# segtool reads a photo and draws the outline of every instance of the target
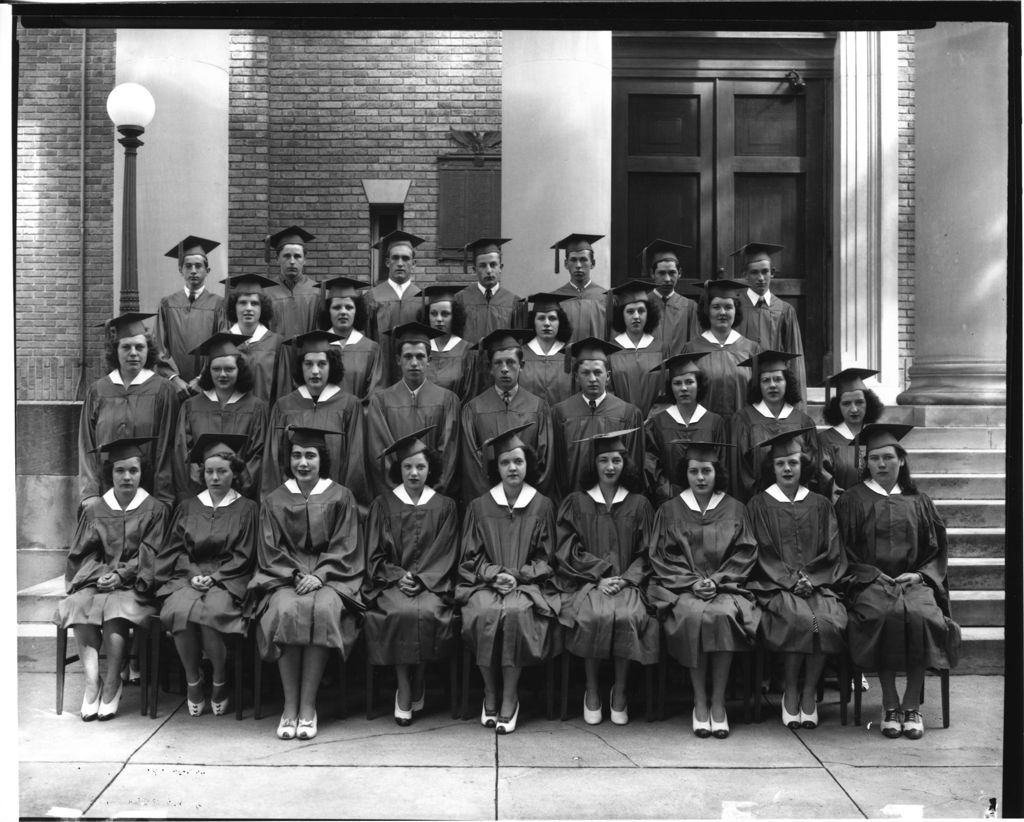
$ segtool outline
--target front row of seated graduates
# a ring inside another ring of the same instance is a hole
[[[132,627],[156,614],[175,642],[186,674],[188,714],[227,712],[226,637],[254,627],[259,655],[278,664],[285,699],[276,735],[284,740],[317,736],[317,691],[332,652],[348,659],[362,630],[370,663],[395,666],[394,719],[406,727],[427,704],[425,666],[454,652],[456,624],[484,683],[480,723],[500,734],[513,734],[520,720],[519,678],[523,670],[566,652],[582,658],[586,682],[582,708],[584,721],[627,723],[630,662],[658,662],[662,635],[666,655],[688,669],[693,688],[692,730],[697,737],[727,738],[726,687],[734,655],[760,647],[778,657],[783,674],[781,718],[786,727],[817,727],[816,691],[828,655],[849,654],[857,671],[878,671],[882,689],[882,734],[919,740],[925,731],[919,703],[925,669],[956,665],[960,631],[949,615],[944,528],[932,502],[915,488],[901,440],[912,426],[875,423],[861,428],[855,441],[866,457],[860,478],[835,503],[805,485],[814,468],[807,444],[815,433],[809,426],[762,440],[761,487],[745,505],[728,493],[729,442],[670,441],[682,450],[669,479],[679,490],[655,509],[643,492],[642,466],[628,440],[638,428],[582,434],[576,486],[557,504],[535,486],[538,458],[526,435],[537,424],[525,421],[502,430],[482,442],[489,487],[464,506],[435,489],[444,456],[429,445],[432,424],[402,436],[380,453],[393,486],[375,497],[364,520],[354,493],[338,481],[329,440],[342,432],[308,426],[287,427],[283,480],[258,503],[237,490],[247,474],[245,436],[202,432],[188,456],[206,488],[171,508],[151,494],[153,436],[122,438],[99,445],[101,494],[87,500],[67,558],[67,591],[54,620],[74,630],[85,672],[81,719],[106,721],[116,716],[122,692],[121,671]],[[601,684],[601,660],[611,660],[611,681]],[[213,681],[203,682],[201,655],[209,659]],[[906,688],[899,694],[896,673],[906,673]]]

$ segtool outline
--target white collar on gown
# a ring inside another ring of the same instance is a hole
[[[585,492],[600,506],[606,506],[606,501],[600,489],[600,485],[596,485]],[[629,492],[625,488],[620,485],[616,489],[612,502],[613,505],[620,503],[627,497]]]
[[[143,368],[130,383],[131,386],[144,383],[156,374],[151,370]],[[115,369],[108,374],[109,379],[115,384],[124,386],[124,382],[120,374],[119,370]]]
[[[678,423],[682,425],[692,425],[698,422],[704,416],[707,411],[705,407],[698,403],[696,406],[689,423],[683,421],[681,413],[675,404],[666,408],[666,412]]]
[[[777,484],[774,484],[766,490],[766,493],[778,502],[787,503],[793,503],[801,501],[806,498],[809,493],[809,489],[803,485],[799,486],[794,499],[790,500]]]
[[[734,329],[731,329],[725,343],[720,343],[710,330],[701,333],[701,337],[706,340],[720,347],[734,343],[741,339],[742,335]]]
[[[341,388],[333,384],[327,384],[319,396],[315,401],[318,402],[326,400],[341,392]],[[307,386],[303,385],[298,388],[299,393],[303,398],[311,400],[313,399]]]
[[[310,496],[319,495],[328,489],[332,483],[331,478],[320,478],[310,493]],[[284,484],[289,491],[294,494],[300,494],[302,493],[295,478],[289,478]]]
[[[391,491],[399,500],[408,505],[415,506],[423,506],[435,496],[435,491],[428,486],[424,487],[418,501],[414,502],[403,485],[398,485]]]
[[[210,508],[217,508],[226,507],[230,505],[242,496],[234,489],[230,489],[218,506],[214,504],[208,488],[196,496],[203,505]]]
[[[865,486],[874,492],[882,496],[901,495],[902,492],[898,484],[894,485],[892,490],[888,492],[873,479],[870,478],[864,481]]]
[[[753,405],[753,408],[763,416],[772,419],[784,419],[788,418],[794,409],[792,405],[785,403],[776,418],[763,400]]]
[[[125,512],[135,510],[151,495],[142,487],[138,488],[134,497],[123,511]],[[120,506],[116,499],[114,489],[109,489],[102,497],[105,503],[113,510],[118,511],[122,511]]]
[[[538,493],[536,489],[527,483],[524,484],[514,505],[510,506],[504,492],[503,487],[500,483],[489,490],[489,493],[494,501],[498,504],[504,507],[518,509],[527,507],[529,504]]]
[[[692,490],[688,488],[680,493],[680,498],[687,507],[694,512],[701,513],[700,506]],[[721,501],[726,497],[725,492],[717,491],[712,494],[707,506],[706,511],[710,511],[716,508]]]

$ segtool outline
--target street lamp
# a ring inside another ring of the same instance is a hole
[[[119,314],[139,310],[136,233],[135,174],[137,148],[144,144],[139,138],[155,115],[155,101],[150,92],[141,85],[129,82],[118,85],[112,90],[107,99],[107,113],[122,136],[118,141],[125,149],[125,158],[123,190],[121,261],[121,281]]]

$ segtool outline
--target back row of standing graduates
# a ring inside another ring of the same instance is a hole
[[[606,292],[591,281],[596,235],[572,234],[554,245],[557,271],[560,249],[571,279],[560,288],[522,300],[501,284],[501,238],[476,240],[464,248],[477,273],[477,283],[464,287],[434,284],[420,291],[413,283],[419,237],[398,231],[380,240],[389,277],[375,287],[342,276],[320,286],[303,273],[310,234],[295,225],[266,238],[267,258],[280,266],[280,283],[254,274],[231,278],[226,301],[205,289],[212,241],[189,236],[167,254],[178,262],[184,288],[160,301],[155,330],[137,374],[121,380],[116,351],[118,340],[145,332],[141,314],[114,319],[108,341],[109,374],[92,386],[84,407],[80,435],[81,499],[98,494],[96,445],[121,436],[155,433],[152,460],[156,496],[173,505],[199,488],[186,458],[200,432],[217,431],[247,435],[248,496],[269,492],[281,481],[283,425],[325,424],[344,433],[332,441],[337,479],[358,492],[363,507],[386,486],[387,466],[375,457],[401,436],[431,423],[438,426],[431,443],[446,459],[440,489],[469,501],[487,485],[479,443],[505,425],[535,420],[535,443],[543,466],[542,489],[559,497],[575,488],[573,439],[647,420],[647,430],[629,440],[636,459],[644,466],[648,493],[656,503],[673,495],[665,465],[678,455],[666,443],[675,438],[726,441],[734,416],[742,447],[731,463],[737,497],[748,499],[756,480],[757,460],[748,454],[750,442],[808,424],[802,409],[802,345],[793,307],[771,294],[772,258],[782,247],[754,242],[739,251],[748,285],[728,280],[707,281],[697,303],[677,293],[683,245],[657,240],[644,250],[644,265],[652,281],[633,281]],[[852,417],[836,434],[821,477],[827,484],[837,463],[857,462],[847,448],[861,421]],[[832,383],[865,389],[858,376],[872,371],[837,374]],[[165,382],[185,401],[176,412]],[[408,344],[426,354],[401,361]],[[769,386],[761,397],[760,381],[782,383],[782,394]],[[364,419],[355,416],[353,398],[363,407]],[[306,375],[309,359],[320,363]]]

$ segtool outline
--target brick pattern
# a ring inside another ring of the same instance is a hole
[[[915,34],[912,30],[898,33],[898,124],[899,135],[898,154],[899,198],[898,215],[898,295],[900,363],[901,375],[912,365],[915,351],[914,310],[915,264],[915,131],[914,126],[915,104]]]
[[[308,248],[309,274],[367,277],[370,269],[370,213],[361,181],[365,179],[410,179],[412,183],[405,203],[404,228],[427,241],[418,248],[418,283],[464,279],[461,264],[436,261],[438,156],[461,151],[449,135],[449,128],[474,131],[501,130],[501,32],[474,31],[276,32],[260,34],[236,30],[231,37],[232,65],[230,122],[231,150],[229,225],[232,273],[267,272],[262,255],[262,236],[293,223],[301,224],[318,238]]]
[[[15,307],[16,313],[16,400],[76,400],[82,373],[80,350],[82,329],[80,275],[83,258],[80,242],[82,61],[83,35],[82,29],[28,29],[17,27],[18,48],[16,160],[17,190]],[[84,264],[86,283],[84,324],[87,347],[85,384],[101,375],[103,354],[102,331],[94,326],[111,315],[113,290],[112,199],[114,151],[113,130],[105,109],[106,96],[114,85],[115,31],[90,28],[85,35],[85,181]]]

